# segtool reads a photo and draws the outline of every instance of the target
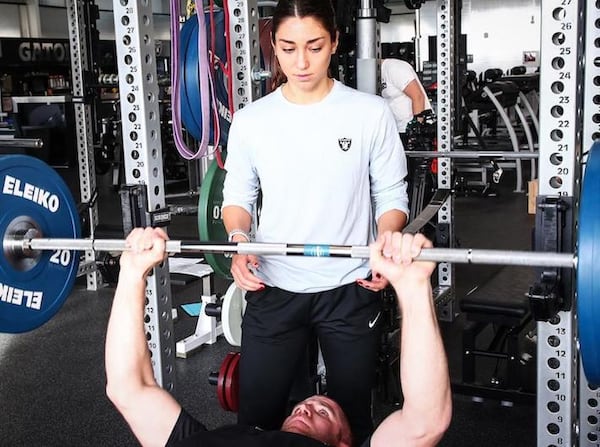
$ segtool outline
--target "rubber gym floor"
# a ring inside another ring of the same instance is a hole
[[[137,446],[127,426],[105,396],[104,355],[105,332],[114,289],[106,286],[97,291],[87,291],[81,277],[73,292],[57,315],[45,325],[31,332],[20,334],[0,334],[0,446]],[[458,387],[461,381],[462,337],[465,316],[459,312],[454,322],[441,322],[450,365],[451,379],[456,388],[452,423],[440,446],[534,446],[536,438],[536,414],[535,401],[522,402],[518,400],[481,398],[477,390],[468,392]],[[527,215],[527,194],[513,192],[514,181],[508,171],[497,188],[498,195],[485,197],[478,195],[457,196],[455,203],[455,239],[461,247],[530,250],[533,216]],[[210,428],[235,421],[235,415],[221,409],[213,386],[208,383],[209,372],[218,370],[225,355],[233,349],[221,336],[216,344],[203,346],[186,359],[176,359],[176,398]],[[489,266],[455,266],[457,310],[462,296],[522,296],[534,279],[533,269]],[[201,290],[200,280],[185,286],[173,286],[173,305],[178,308],[179,319],[175,324],[176,340],[182,339],[194,332],[195,320],[181,311],[180,304],[197,301]],[[535,337],[521,336],[520,349],[525,354],[520,372],[520,387],[535,392]],[[170,232],[172,239],[198,239],[196,216],[174,217]],[[119,217],[121,213],[111,209],[119,200],[109,186],[100,185],[99,211],[101,220],[111,215]],[[478,366],[476,380],[482,384],[489,384],[492,376],[502,378],[503,361]],[[394,409],[394,404],[385,401],[375,394],[374,419],[379,420]],[[215,291],[223,294],[228,283],[221,279],[215,279]]]

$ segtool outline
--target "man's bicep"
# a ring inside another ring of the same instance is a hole
[[[420,86],[419,82],[417,79],[413,79],[412,81],[408,83],[404,89],[405,94],[410,97],[414,100],[418,98],[420,98],[419,99],[423,97],[423,93]]]
[[[403,410],[397,410],[386,417],[376,429],[371,438],[370,447],[388,447],[391,445],[413,447],[432,447],[436,445],[440,438],[431,435],[420,422],[410,415],[410,413]]]
[[[397,410],[386,417],[378,426],[371,437],[370,447],[387,447],[391,445],[403,445],[402,440],[404,440],[404,436],[405,432],[404,427],[405,423],[402,410]]]
[[[181,412],[181,407],[177,401],[165,390],[157,386],[146,386],[144,390],[136,398],[132,398],[130,402],[125,408],[121,408],[121,412],[134,434],[140,442],[142,446],[165,445],[171,434]]]

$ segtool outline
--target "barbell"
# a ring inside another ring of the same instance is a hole
[[[81,239],[77,208],[66,184],[56,172],[38,159],[21,155],[0,156],[0,232],[3,248],[0,254],[0,332],[18,333],[35,329],[53,317],[71,292],[79,265],[78,250],[115,251],[127,251],[124,239]],[[578,254],[560,253],[492,250],[431,248],[422,250],[417,260],[440,262],[571,268],[577,269],[577,306],[581,352],[585,372],[590,383],[600,384],[600,354],[596,348],[600,341],[600,333],[596,326],[600,316],[600,302],[594,299],[600,295],[600,282],[595,277],[600,264],[600,207],[597,202],[600,195],[600,142],[590,150],[583,183],[579,212]],[[235,243],[173,240],[166,243],[166,251],[170,253],[202,253],[369,258],[369,246],[272,243]]]

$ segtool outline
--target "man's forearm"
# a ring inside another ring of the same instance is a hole
[[[417,115],[424,111],[425,109],[425,96],[423,95],[419,95],[419,97],[412,103],[413,115]]]
[[[400,371],[404,400],[403,412],[418,428],[421,424],[424,433],[432,433],[436,436],[436,429],[448,426],[451,415],[451,396],[447,361],[434,306],[431,297],[431,286],[429,281],[420,281],[416,282],[404,281],[402,285],[396,288],[401,309],[402,318]]]
[[[105,360],[107,382],[106,391],[108,396],[127,422],[142,446],[164,446],[172,430],[181,411],[181,407],[169,393],[160,387],[154,377],[144,323],[144,314],[146,299],[146,278],[149,271],[165,259],[165,242],[168,237],[161,228],[135,228],[126,239],[128,249],[121,254],[120,265],[121,269],[109,319],[106,339]]]
[[[116,399],[121,392],[126,393],[129,387],[139,387],[154,382],[145,333],[143,318],[144,313],[146,280],[140,276],[129,275],[122,272],[119,278],[108,325],[106,341],[106,360],[107,388],[109,394]]]

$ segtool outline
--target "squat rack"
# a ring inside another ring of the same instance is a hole
[[[539,171],[540,197],[559,197],[572,200],[573,232],[576,228],[577,204],[584,154],[593,141],[600,138],[598,91],[599,67],[592,62],[600,57],[600,50],[595,43],[600,17],[600,8],[594,0],[543,0],[541,7],[540,127]],[[154,48],[152,5],[150,0],[114,0],[114,17],[124,142],[124,159],[127,184],[145,185],[150,210],[165,208],[164,185],[158,105],[158,90]],[[599,437],[598,408],[590,403],[600,401],[600,392],[589,387],[582,372],[578,351],[574,310],[565,310],[549,322],[539,322],[537,326],[538,342],[537,369],[538,446],[564,445],[597,446]],[[67,0],[76,118],[81,193],[83,202],[89,201],[95,188],[94,165],[89,106],[84,101],[83,72],[88,69],[83,16],[83,0]],[[168,262],[154,271],[147,284],[146,327],[155,377],[162,387],[171,391],[175,389],[174,362],[175,356]],[[232,51],[234,104],[236,109],[258,97],[258,88],[251,83],[251,73],[258,60],[258,9],[256,0],[235,0],[230,2]],[[456,10],[460,0],[437,0],[438,62],[438,139],[440,152],[452,151],[455,89],[454,59]],[[456,313],[453,294],[453,266],[440,262],[437,294],[447,294],[451,297],[441,311],[440,318],[452,320]],[[439,223],[446,226],[449,241],[453,240],[453,199],[450,195],[438,213]],[[439,160],[438,187],[444,189],[451,187],[452,158],[442,156]],[[94,264],[94,252],[86,252],[82,273],[88,274],[88,288],[97,288],[98,277],[90,266]],[[98,221],[96,207],[90,207],[90,225]],[[549,366],[549,359],[560,359],[560,368],[554,369]],[[557,68],[556,58],[564,58],[563,68]],[[361,9],[369,9],[372,3],[361,1]],[[584,48],[587,64],[583,63]]]

